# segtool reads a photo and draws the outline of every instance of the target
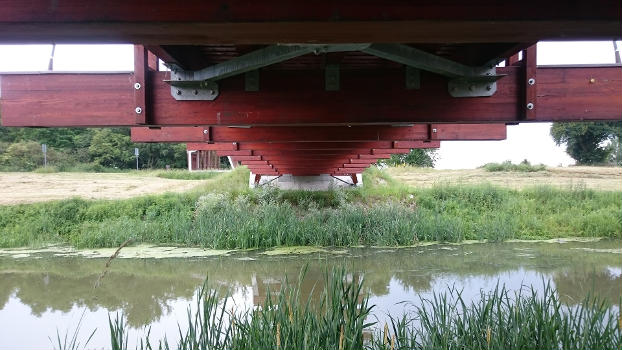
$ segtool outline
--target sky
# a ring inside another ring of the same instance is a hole
[[[549,133],[551,123],[525,123],[507,127],[507,139],[502,141],[445,141],[441,143],[435,168],[443,169],[462,169],[475,168],[489,162],[501,162],[507,160],[520,162],[526,159],[533,164],[544,164],[550,166],[565,166],[574,164],[574,160],[567,155],[564,146],[556,146]],[[54,60],[54,71],[133,71],[133,45],[57,45]],[[612,41],[582,42],[542,42],[538,43],[537,56],[537,65],[580,64],[592,64],[615,63],[614,49]],[[0,45],[0,72],[35,71],[43,71],[47,70],[52,45]],[[618,46],[622,48],[622,42],[618,42]]]

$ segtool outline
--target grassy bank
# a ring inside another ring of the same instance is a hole
[[[531,187],[519,191],[488,185],[438,185],[431,188],[415,188],[396,181],[383,171],[371,169],[364,174],[364,188],[322,192],[284,191],[269,189],[251,190],[247,188],[248,173],[244,168],[218,176],[192,191],[184,193],[148,196],[122,200],[91,200],[73,199],[60,201],[0,207],[0,247],[13,247],[54,243],[68,243],[78,247],[114,247],[129,239],[135,242],[201,246],[213,248],[259,248],[302,245],[327,246],[375,245],[384,246],[409,245],[422,241],[460,241],[466,239],[484,239],[499,241],[512,238],[529,239],[564,237],[622,237],[622,192],[596,191],[583,188],[560,189],[551,187]]]
[[[555,291],[546,286],[543,293],[528,289],[520,293],[510,293],[501,286],[489,293],[483,293],[472,302],[465,301],[459,292],[454,290],[434,295],[429,299],[423,299],[420,306],[405,307],[405,314],[391,316],[391,324],[377,325],[368,318],[374,306],[370,304],[363,281],[359,280],[348,282],[347,274],[342,270],[334,270],[325,277],[325,289],[314,292],[320,295],[303,297],[296,284],[284,284],[279,293],[268,295],[264,304],[249,311],[235,310],[234,300],[226,296],[222,301],[217,291],[205,286],[199,291],[194,313],[188,308],[188,326],[185,330],[180,327],[178,336],[170,339],[163,337],[158,344],[151,344],[149,335],[140,341],[141,348],[210,349],[440,349],[619,349],[622,344],[622,325],[619,314],[604,306],[599,300],[588,298],[572,309],[562,305]],[[123,316],[116,315],[110,321],[111,349],[126,349],[128,342],[127,328]],[[58,337],[59,348],[66,348]]]

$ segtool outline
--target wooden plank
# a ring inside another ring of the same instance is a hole
[[[524,119],[532,121],[536,119],[537,107],[537,88],[538,84],[537,73],[537,55],[536,51],[537,45],[533,45],[523,51],[523,64],[524,74],[523,83],[525,96],[523,101]]]
[[[543,1],[499,2],[476,0],[467,2],[455,0],[438,2],[422,1],[368,1],[363,3],[348,1],[337,2],[328,0],[309,2],[293,2],[285,0],[274,0],[258,2],[188,0],[181,5],[167,1],[114,0],[102,2],[67,0],[50,3],[46,0],[4,0],[0,14],[0,42],[26,43],[41,42],[61,42],[100,43],[179,44],[236,43],[247,44],[319,42],[332,43],[362,42],[445,43],[525,42],[559,38],[564,40],[594,38],[611,39],[619,37],[619,26],[622,10],[619,2],[603,0],[569,2],[560,0]]]
[[[134,72],[133,76],[134,80],[133,88],[134,94],[134,102],[135,124],[146,124],[148,119],[149,107],[147,103],[147,92],[146,94],[147,87],[146,80],[148,73],[148,53],[142,45],[134,45]]]
[[[489,122],[512,123],[524,120],[523,74],[521,67],[498,68],[499,74],[510,74],[499,81],[497,93],[491,97],[471,98],[452,98],[447,93],[446,79],[429,75],[421,89],[414,92],[403,88],[403,74],[394,74],[389,71],[375,71],[368,74],[354,74],[342,72],[342,91],[328,93],[323,91],[322,78],[310,72],[273,72],[260,91],[251,93],[243,91],[243,78],[232,78],[222,82],[220,96],[214,101],[175,101],[170,94],[170,87],[160,80],[165,78],[165,72],[153,73],[147,83],[154,88],[149,123],[153,125],[299,125],[328,124],[349,125],[415,123],[426,122],[437,123],[454,122],[484,123]],[[36,126],[49,127],[72,126],[125,126],[136,125],[133,99],[132,74],[7,74],[0,77],[2,123],[6,126]],[[537,112],[534,121],[619,120],[622,108],[622,85],[620,81],[622,69],[618,66],[586,67],[538,67],[537,72]],[[385,88],[378,90],[370,80]],[[299,84],[307,78],[311,84]]]

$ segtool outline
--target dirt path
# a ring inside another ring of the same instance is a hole
[[[178,180],[166,179],[148,175],[121,173],[53,173],[49,174],[27,173],[0,173],[0,205],[16,204],[65,199],[73,197],[78,197],[86,199],[116,199],[134,197],[148,194],[168,192],[182,192],[192,188],[207,180]]]
[[[563,188],[580,187],[602,190],[622,190],[622,167],[579,167],[549,168],[545,171],[529,173],[513,172],[488,172],[482,169],[454,170],[441,170],[404,167],[406,168],[391,168],[387,170],[391,176],[410,185],[422,187],[428,187],[438,184],[474,184],[489,183],[517,189],[531,186],[544,185],[550,185]]]

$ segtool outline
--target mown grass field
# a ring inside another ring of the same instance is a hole
[[[247,188],[248,170],[243,168],[217,175],[193,185],[193,189],[180,193],[156,194],[121,200],[88,200],[79,198],[30,204],[0,206],[0,247],[38,246],[53,243],[70,244],[77,247],[116,247],[130,238],[135,243],[171,244],[226,249],[264,248],[280,246],[403,246],[425,241],[445,241],[456,242],[473,239],[499,241],[510,239],[545,239],[559,237],[622,237],[622,191],[595,191],[585,186],[532,186],[518,190],[486,183],[470,184],[439,183],[432,186],[409,186],[394,174],[404,169],[379,170],[371,167],[364,175],[365,186],[361,188],[319,192],[283,191],[268,188],[253,190]]]

